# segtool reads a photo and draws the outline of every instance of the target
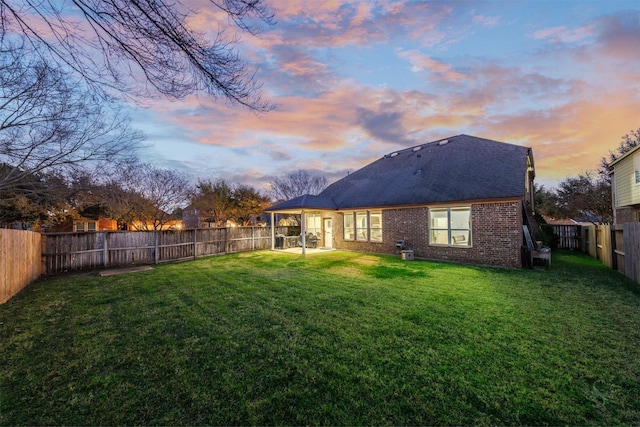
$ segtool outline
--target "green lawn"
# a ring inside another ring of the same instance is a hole
[[[238,425],[415,425],[419,424],[638,425],[640,421],[640,287],[582,254],[555,252],[552,270],[505,270],[416,261],[409,262],[390,257],[338,252],[303,257],[263,251],[157,266],[154,270],[109,277],[62,277],[35,282],[0,309],[0,425]]]

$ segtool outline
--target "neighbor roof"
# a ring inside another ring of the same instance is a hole
[[[325,202],[328,209],[344,209],[427,204],[524,197],[527,168],[527,159],[531,148],[465,135],[459,135],[393,152],[328,186],[318,197]],[[269,212],[282,208],[279,204],[271,207]]]

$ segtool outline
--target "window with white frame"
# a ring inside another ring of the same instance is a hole
[[[382,242],[382,216],[381,212],[369,212],[370,234],[370,241],[375,242]]]
[[[354,240],[355,238],[355,232],[354,217],[353,213],[345,213],[344,216],[344,240]]]
[[[450,208],[438,208],[430,209],[430,244],[467,247],[471,245],[471,211],[470,207],[454,207]]]
[[[356,212],[356,240],[361,241],[368,241],[368,217],[367,212]]]
[[[306,214],[305,224],[307,233],[310,233],[319,238],[321,237],[320,233],[321,233],[321,214]]]
[[[634,160],[635,178],[635,182],[636,184],[640,183],[640,154],[636,154],[635,156],[634,154]]]
[[[344,240],[368,241],[375,242],[382,242],[382,213],[379,211],[362,211],[358,212],[344,212]]]

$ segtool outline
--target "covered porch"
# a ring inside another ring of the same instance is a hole
[[[309,253],[322,253],[333,249],[333,214],[336,209],[332,201],[318,196],[305,195],[294,199],[276,204],[266,210],[271,216],[271,250],[278,250],[305,255]],[[276,214],[300,215],[300,234],[296,236],[289,236],[277,235],[275,230],[276,224]]]

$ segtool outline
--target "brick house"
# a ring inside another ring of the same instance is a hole
[[[532,149],[520,146],[466,135],[458,135],[390,153],[332,184],[317,196],[306,195],[271,206],[266,212],[301,214],[303,228],[318,239],[319,246],[367,253],[398,254],[404,248],[413,250],[416,258],[518,268],[523,267],[523,225],[530,225],[533,232],[533,181],[535,174]]]
[[[611,163],[612,200],[613,204],[614,224],[621,224],[629,222],[640,222],[640,144]]]
[[[100,216],[96,219],[86,218],[81,218],[73,221],[73,230],[64,230],[67,231],[80,232],[103,231],[109,231],[118,229],[118,225],[116,220]]]

